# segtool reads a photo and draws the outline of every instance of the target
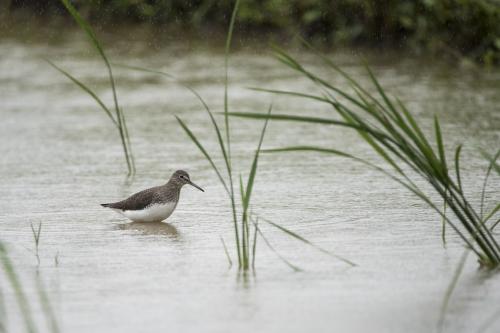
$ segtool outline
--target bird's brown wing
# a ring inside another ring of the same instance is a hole
[[[114,203],[102,204],[103,207],[107,207],[116,209],[127,210],[141,210],[145,208],[153,202],[155,198],[155,195],[157,191],[157,187],[147,189],[134,194],[128,198],[124,200]]]

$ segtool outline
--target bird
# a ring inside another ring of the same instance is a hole
[[[163,185],[150,188],[134,194],[124,200],[112,203],[101,204],[102,207],[109,208],[123,215],[134,222],[160,222],[166,219],[172,214],[176,207],[179,200],[181,188],[185,185],[188,184],[204,192],[203,189],[191,181],[188,173],[183,170],[177,170],[172,175],[167,183]]]

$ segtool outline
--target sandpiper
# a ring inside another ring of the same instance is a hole
[[[179,200],[181,188],[187,183],[204,192],[202,188],[192,182],[187,172],[180,170],[176,170],[166,184],[141,191],[132,195],[128,198],[119,202],[103,204],[100,206],[110,208],[135,222],[157,222],[162,221],[169,217],[174,211]]]

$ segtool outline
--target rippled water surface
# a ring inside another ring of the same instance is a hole
[[[178,125],[173,115],[179,115],[203,140],[211,152],[218,148],[205,112],[190,92],[162,77],[116,68],[119,98],[126,114],[138,172],[134,179],[128,181],[119,137],[109,120],[88,96],[42,60],[47,57],[96,89],[108,103],[112,103],[104,67],[78,33],[56,43],[27,42],[17,38],[0,38],[0,235],[21,279],[38,328],[46,332],[36,281],[42,281],[62,331],[67,332],[307,332],[429,332],[435,330],[443,297],[463,250],[460,241],[449,231],[446,250],[440,240],[441,222],[437,215],[408,193],[378,173],[347,160],[315,154],[262,155],[252,205],[253,211],[285,226],[325,248],[353,260],[359,266],[350,268],[264,224],[262,229],[277,251],[304,271],[293,272],[259,239],[255,274],[242,275],[229,266],[219,237],[225,239],[234,262],[234,240],[228,201],[213,171]],[[385,87],[404,101],[430,134],[434,112],[440,116],[448,146],[465,143],[463,165],[464,185],[473,197],[479,198],[485,163],[476,148],[483,147],[492,152],[500,144],[500,72],[448,66],[438,62],[377,54],[365,56]],[[331,110],[309,101],[268,95],[247,89],[254,86],[314,92],[312,84],[277,63],[265,50],[248,47],[235,52],[230,61],[230,106],[231,110],[263,112],[274,101],[274,112],[331,116]],[[223,55],[220,51],[185,43],[153,48],[144,41],[107,42],[110,57],[117,63],[147,66],[172,73],[196,89],[215,111],[223,111]],[[497,275],[479,270],[471,255],[451,301],[445,323],[446,332],[475,332],[500,310],[500,283]],[[180,203],[166,224],[129,224],[124,218],[100,207],[99,203],[117,200],[141,189],[164,183],[173,171],[180,168],[188,170],[192,180],[206,189],[205,194],[188,187],[183,189]],[[345,150],[371,158],[374,154],[356,135],[344,129],[272,121],[263,146],[270,148],[296,144],[317,145]],[[235,169],[246,177],[262,122],[232,119]],[[7,316],[2,318],[11,332],[22,331],[23,320],[5,275],[0,273],[0,284]],[[359,55],[339,52],[330,56],[358,79],[368,82]],[[295,53],[304,63],[343,87],[344,82],[321,66],[318,60],[306,53]],[[39,269],[35,255],[31,224],[42,223]],[[486,197],[498,201],[499,178],[493,179]],[[488,332],[500,331],[500,320],[492,322]]]

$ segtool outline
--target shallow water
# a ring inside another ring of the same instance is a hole
[[[235,262],[232,224],[228,203],[213,171],[175,121],[174,115],[180,116],[204,141],[211,152],[218,148],[204,111],[190,92],[158,76],[116,68],[120,102],[126,112],[138,173],[132,181],[128,181],[118,135],[96,103],[42,60],[47,57],[94,87],[110,104],[111,98],[103,66],[78,33],[72,33],[57,43],[24,42],[14,37],[0,39],[0,157],[0,238],[6,245],[25,288],[39,331],[47,331],[35,281],[41,278],[63,332],[128,332],[169,330],[175,332],[305,332],[429,332],[435,330],[443,297],[463,250],[457,238],[449,230],[446,250],[440,240],[440,219],[422,203],[382,175],[350,161],[314,154],[262,155],[253,200],[253,211],[297,232],[322,247],[353,260],[359,266],[351,268],[295,240],[267,225],[262,225],[263,232],[282,255],[304,270],[292,273],[259,239],[255,274],[242,275],[229,266],[219,237],[225,240]],[[430,133],[434,113],[439,114],[448,144],[465,143],[463,166],[464,184],[474,198],[479,196],[485,164],[476,147],[494,150],[500,144],[500,72],[450,66],[396,55],[363,54],[385,87],[403,100]],[[275,112],[329,116],[331,111],[309,101],[266,95],[245,88],[251,86],[314,91],[309,83],[277,63],[265,50],[246,48],[237,51],[230,60],[230,108],[239,111],[265,111],[272,100]],[[216,112],[223,109],[223,54],[219,51],[186,43],[152,48],[144,41],[107,43],[114,62],[140,65],[168,71],[194,87]],[[446,332],[474,332],[499,313],[500,294],[498,275],[481,271],[471,255],[450,304],[444,327]],[[184,187],[180,203],[166,224],[141,225],[128,223],[124,218],[100,207],[98,203],[118,200],[138,190],[165,182],[173,171],[180,168],[188,170],[193,181],[205,188],[206,193]],[[327,146],[373,157],[368,147],[354,134],[344,129],[271,122],[264,147],[300,144]],[[262,122],[246,120],[232,120],[235,169],[246,175]],[[6,323],[10,331],[20,331],[24,323],[4,273],[0,275],[0,286],[7,311]],[[340,53],[332,55],[333,59],[360,80],[367,80],[358,54]],[[315,58],[303,53],[298,56],[314,70],[323,72],[340,85],[346,84],[324,70]],[[38,269],[30,224],[42,223]],[[486,196],[498,202],[498,178],[493,179]],[[500,330],[500,320],[492,322],[488,332]]]

